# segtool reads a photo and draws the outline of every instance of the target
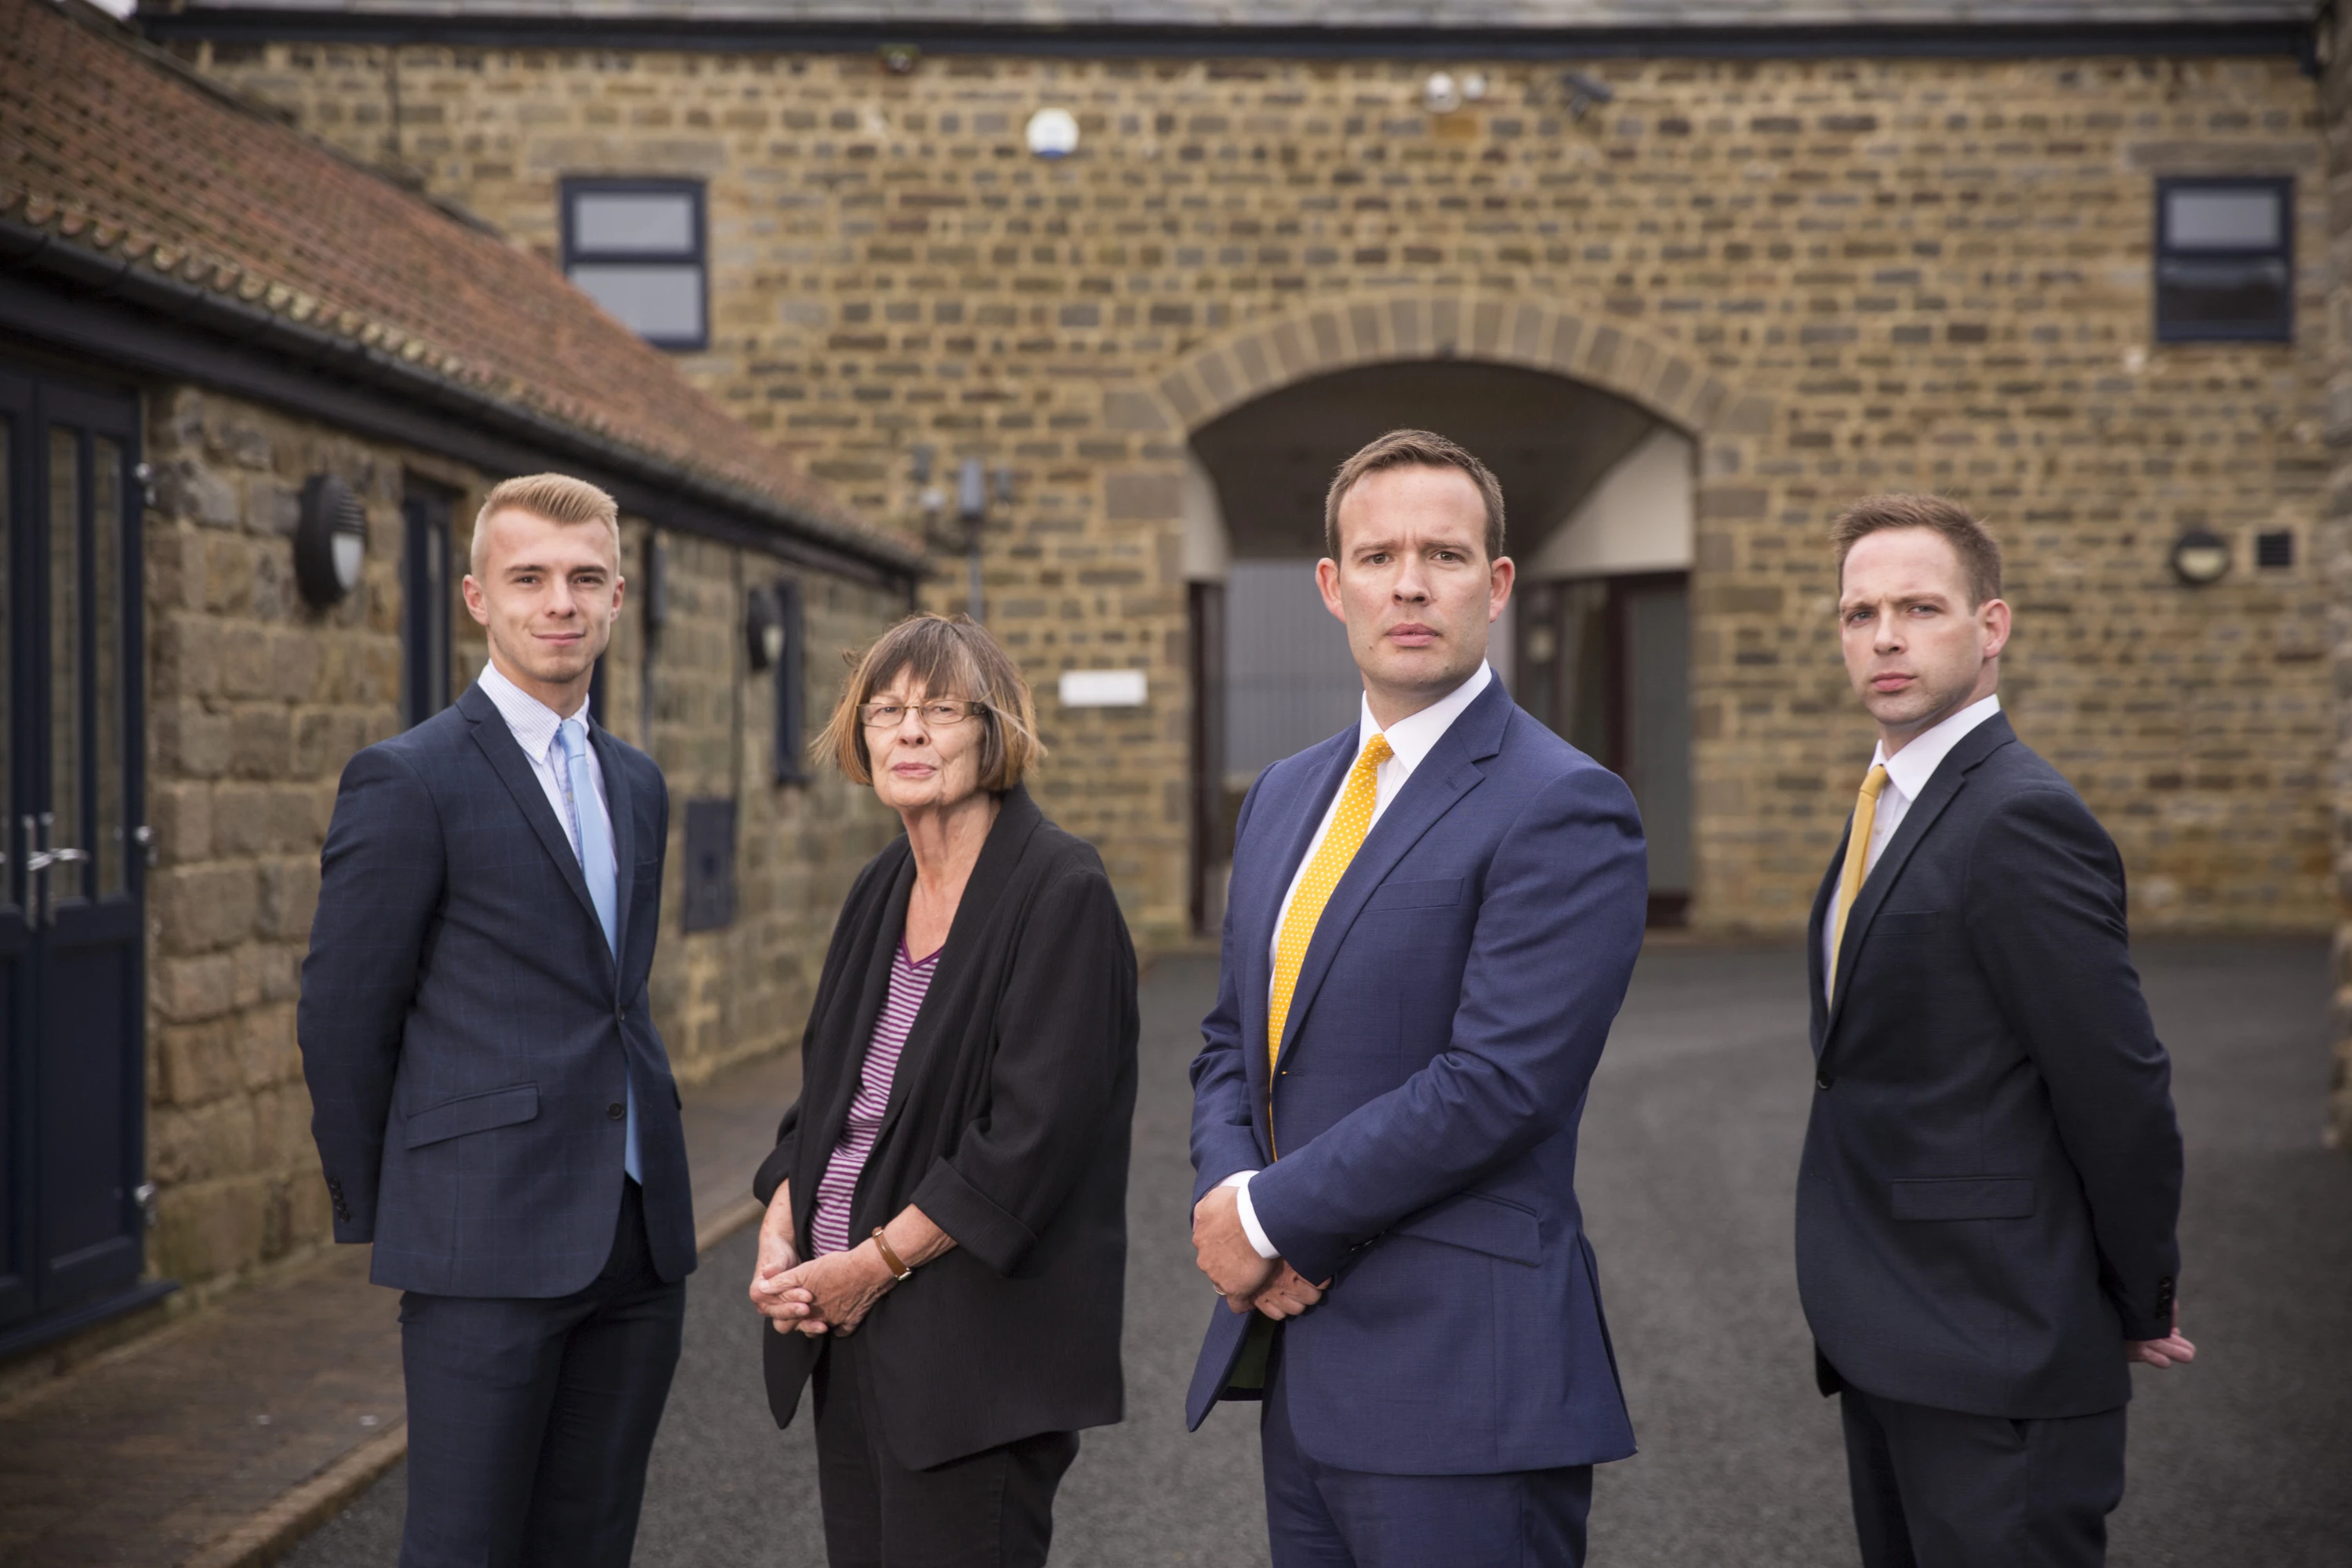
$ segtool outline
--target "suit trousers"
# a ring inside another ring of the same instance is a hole
[[[904,1467],[889,1453],[875,1413],[869,1363],[872,1341],[855,1335],[830,1339],[812,1373],[821,1497],[829,1568],[1044,1568],[1051,1542],[1053,1500],[1061,1480],[1076,1457],[1080,1441],[1075,1432],[1041,1433],[919,1471]]]
[[[2105,1560],[2105,1520],[2121,1500],[2125,1479],[2126,1407],[2074,1417],[2021,1420],[1965,1414],[1888,1400],[1848,1385],[1840,1394],[1853,1508],[1864,1568],[2097,1568]]]
[[[684,1280],[661,1281],[652,1262],[640,1188],[626,1177],[612,1253],[598,1278],[575,1295],[546,1300],[448,1297],[404,1292],[400,1312],[410,1436],[408,1506],[400,1568],[625,1568],[632,1555],[651,1448],[680,1352],[685,1300]]]
[[[1463,1475],[1391,1475],[1345,1470],[1317,1463],[1298,1447],[1291,1424],[1288,1394],[1277,1333],[1260,1419],[1272,1568],[1581,1568],[1593,1476],[1591,1465],[1528,1471]]]

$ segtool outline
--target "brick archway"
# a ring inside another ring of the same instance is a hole
[[[1753,436],[1769,431],[1772,410],[1761,398],[1742,395],[1682,348],[1618,321],[1598,318],[1539,297],[1459,292],[1360,294],[1316,303],[1237,327],[1187,353],[1147,384],[1176,427],[1190,433],[1233,408],[1287,384],[1337,370],[1382,362],[1456,358],[1516,365],[1557,374],[1620,395],[1697,437]]]

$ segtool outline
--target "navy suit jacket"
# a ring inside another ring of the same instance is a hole
[[[1322,1303],[1283,1327],[1282,1372],[1297,1442],[1312,1459],[1342,1468],[1389,1474],[1491,1474],[1617,1459],[1634,1448],[1572,1181],[1584,1097],[1641,944],[1646,903],[1645,851],[1634,801],[1622,782],[1518,710],[1496,680],[1460,714],[1380,817],[1328,902],[1305,958],[1270,1095],[1267,1032],[1270,945],[1288,883],[1357,751],[1357,728],[1265,770],[1242,807],[1224,932],[1220,996],[1193,1068],[1195,1200],[1235,1172],[1256,1169],[1250,1197],[1266,1236],[1304,1276],[1335,1282]],[[1187,1402],[1195,1427],[1230,1383],[1252,1318],[1216,1303]]]
[[[1834,997],[1824,997],[1821,937],[1845,851],[1842,843],[1815,900],[1808,941],[1816,1087],[1798,1182],[1798,1277],[1824,1394],[1846,1382],[1882,1397],[1978,1415],[2032,1420],[2115,1409],[2131,1396],[2123,1342],[2168,1331],[2179,1258],[2175,1232],[2183,1169],[2166,1055],[2154,1032],[2127,948],[2124,868],[2112,842],[2072,787],[1995,715],[1965,736],[1941,762],[1861,888],[1843,937]]]
[[[585,1289],[604,1267],[614,1243],[623,1193],[625,1087],[636,1089],[645,1213],[655,1265],[663,1279],[681,1279],[695,1263],[690,1191],[677,1094],[646,998],[657,928],[667,819],[667,787],[651,759],[592,725],[614,827],[620,940],[617,963],[596,916],[576,854],[503,715],[477,685],[451,707],[401,735],[361,751],[345,768],[321,860],[322,884],[301,984],[298,1030],[338,1242],[374,1242],[371,1279],[392,1288],[469,1297],[556,1298]]]

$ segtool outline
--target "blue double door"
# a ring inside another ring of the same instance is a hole
[[[149,837],[143,816],[140,526],[143,498],[135,395],[78,384],[0,357],[0,1356],[158,1293],[139,1282],[144,1264],[142,897]]]

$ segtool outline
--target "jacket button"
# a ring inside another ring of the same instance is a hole
[[[609,1119],[616,1121],[624,1120],[626,1114],[625,1102],[614,1102],[608,1105],[607,1113]]]
[[[616,1021],[625,1023],[626,1005],[616,1004],[614,1014]]]
[[[1832,1087],[1834,1080],[1833,1077],[1825,1071],[1817,1072],[1815,1082],[1818,1089],[1828,1090]]]

